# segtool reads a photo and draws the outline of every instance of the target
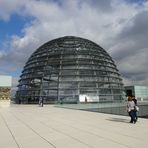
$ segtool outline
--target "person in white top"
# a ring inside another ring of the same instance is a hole
[[[130,123],[136,123],[136,115],[135,106],[136,106],[134,101],[133,101],[131,96],[128,96],[127,109],[128,112],[130,117],[131,117],[131,119]]]

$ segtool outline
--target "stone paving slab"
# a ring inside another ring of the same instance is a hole
[[[44,105],[44,107],[40,107],[37,105],[9,105],[9,102],[0,102],[0,147],[5,148],[100,148],[98,147],[107,148],[144,148],[148,148],[148,119],[139,118],[139,121],[135,124],[129,123],[129,116],[121,116],[106,114],[84,111],[67,109],[54,107],[54,105]]]

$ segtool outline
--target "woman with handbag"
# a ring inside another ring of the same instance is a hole
[[[131,96],[128,96],[127,109],[128,112],[130,117],[131,117],[130,123],[136,123],[136,115],[135,106],[136,106],[134,101],[133,101]]]

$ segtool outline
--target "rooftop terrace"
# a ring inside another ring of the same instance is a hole
[[[44,107],[40,107],[37,105],[16,105],[14,104],[10,105],[9,102],[0,102],[0,147],[5,148],[100,148],[98,147],[107,148],[148,148],[148,119],[144,119],[140,118],[136,124],[130,124],[129,122],[130,118],[127,116],[123,116],[107,114],[77,110],[68,109],[56,107],[53,105],[44,105]]]

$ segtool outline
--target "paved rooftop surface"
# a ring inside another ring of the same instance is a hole
[[[148,119],[143,119],[139,118],[138,123],[134,124],[129,123],[129,116],[122,116],[106,114],[84,111],[76,110],[54,107],[54,105],[44,105],[44,107],[40,107],[37,105],[9,105],[9,102],[0,102],[0,148],[100,148],[148,148]]]

